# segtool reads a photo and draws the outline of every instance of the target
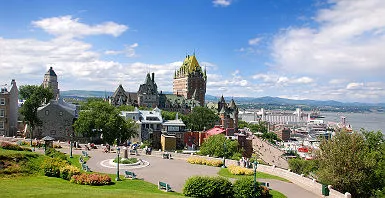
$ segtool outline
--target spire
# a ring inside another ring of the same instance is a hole
[[[223,93],[220,100],[220,102],[225,102],[225,100],[223,96]]]
[[[236,105],[234,99],[231,99],[230,106],[229,107],[233,109],[237,106]]]
[[[219,111],[220,114],[224,114],[225,112],[224,106],[222,106],[222,108],[220,112]]]

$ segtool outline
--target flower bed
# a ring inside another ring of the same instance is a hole
[[[254,174],[253,170],[246,168],[238,166],[233,165],[229,165],[228,168],[228,169],[231,174],[238,175],[252,175]]]
[[[189,157],[187,160],[188,163],[194,164],[198,164],[212,166],[218,167],[223,165],[223,161],[222,160],[208,159],[203,158],[199,157]]]
[[[119,163],[124,164],[134,164],[138,162],[138,159],[136,158],[120,158]],[[112,161],[115,163],[119,162],[118,161],[118,159],[116,158]]]
[[[96,173],[88,174],[83,173],[78,175],[73,175],[70,181],[70,182],[83,185],[91,185],[95,186],[108,185],[112,183],[111,180],[111,179],[108,175],[104,175]]]
[[[31,149],[27,148],[23,148],[16,144],[12,144],[7,142],[1,142],[0,147],[4,149],[10,150],[23,151],[31,151]]]

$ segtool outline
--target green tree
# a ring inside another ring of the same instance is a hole
[[[120,142],[126,141],[137,134],[137,127],[133,120],[126,120],[118,114],[121,112],[116,108],[106,102],[100,101],[93,101],[87,104],[89,109],[79,112],[79,118],[75,121],[74,126],[75,131],[77,134],[81,134],[86,137],[93,137],[97,135],[102,134],[104,141],[112,145],[116,139]]]
[[[206,107],[194,107],[194,108],[191,113],[187,115],[185,119],[182,118],[183,121],[186,121],[187,125],[186,126],[192,130],[195,131],[201,131],[205,129],[203,128],[209,129],[213,127],[218,122],[219,118],[214,112]]]
[[[47,88],[43,88],[42,86],[28,85],[23,86],[19,89],[22,93],[21,97],[26,100],[20,109],[20,112],[23,116],[24,121],[27,121],[30,126],[31,130],[31,137],[33,136],[32,133],[36,126],[40,125],[40,121],[37,115],[37,109],[45,103],[50,101],[53,97],[53,94],[51,90]]]
[[[341,132],[336,132],[336,135],[330,140],[325,140],[320,144],[319,161],[319,170],[317,174],[321,182],[332,185],[336,189],[341,192],[350,192],[353,197],[369,197],[373,195],[378,191],[384,189],[385,165],[384,167],[385,155],[384,138],[382,134],[373,132],[368,132],[364,131],[360,133],[355,132],[351,134],[343,131]]]
[[[233,140],[227,139],[224,135],[220,134],[219,135],[215,135],[211,136],[204,141],[200,148],[200,153],[203,155],[208,155],[218,157],[224,157],[229,158],[236,154],[238,151],[238,142]]]
[[[291,159],[288,161],[290,169],[294,172],[298,174],[301,174],[308,175],[311,173],[315,173],[318,169],[318,165],[319,163],[317,159],[311,160],[305,160],[297,158],[293,158],[295,159]]]
[[[238,128],[241,129],[246,128],[244,127],[249,128],[249,124],[245,121],[240,120],[239,122],[238,120]]]

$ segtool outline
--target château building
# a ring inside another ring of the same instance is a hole
[[[206,72],[203,72],[195,57],[196,56],[187,56],[179,70],[175,71],[173,88],[174,90],[174,94],[164,94],[162,91],[158,92],[158,88],[155,79],[155,74],[147,73],[144,83],[139,86],[139,90],[135,93],[131,92],[126,92],[120,84],[112,96],[108,98],[110,104],[115,106],[128,105],[139,107],[146,107],[153,108],[157,107],[163,110],[179,112],[185,114],[191,112],[192,109],[197,106],[203,106],[205,101],[206,83],[207,79]]]
[[[178,70],[175,71],[173,85],[173,94],[175,95],[182,96],[187,99],[193,99],[199,101],[201,106],[204,106],[205,102],[206,84],[207,80],[206,69],[204,72],[196,59],[195,54],[191,56],[187,55],[182,65]]]
[[[207,107],[217,112],[217,113],[220,118],[220,124],[223,128],[228,129],[234,129],[235,134],[238,130],[238,118],[239,110],[233,99],[232,98],[229,104],[227,103],[222,95],[217,104],[210,102],[207,105]]]

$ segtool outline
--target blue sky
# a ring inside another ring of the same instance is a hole
[[[175,0],[157,1],[153,0],[127,1],[39,1],[0,1],[0,84],[9,83],[14,77],[19,84],[40,84],[47,69],[52,65],[59,76],[59,88],[64,91],[72,89],[114,91],[120,82],[128,91],[137,91],[148,71],[156,73],[156,81],[160,90],[171,91],[173,73],[180,65],[186,55],[195,53],[201,65],[208,70],[207,94],[214,95],[259,97],[264,96],[274,96],[297,99],[336,100],[346,102],[385,102],[385,81],[383,77],[385,73],[385,19],[385,0],[352,1],[348,0],[313,1],[293,0]]]

